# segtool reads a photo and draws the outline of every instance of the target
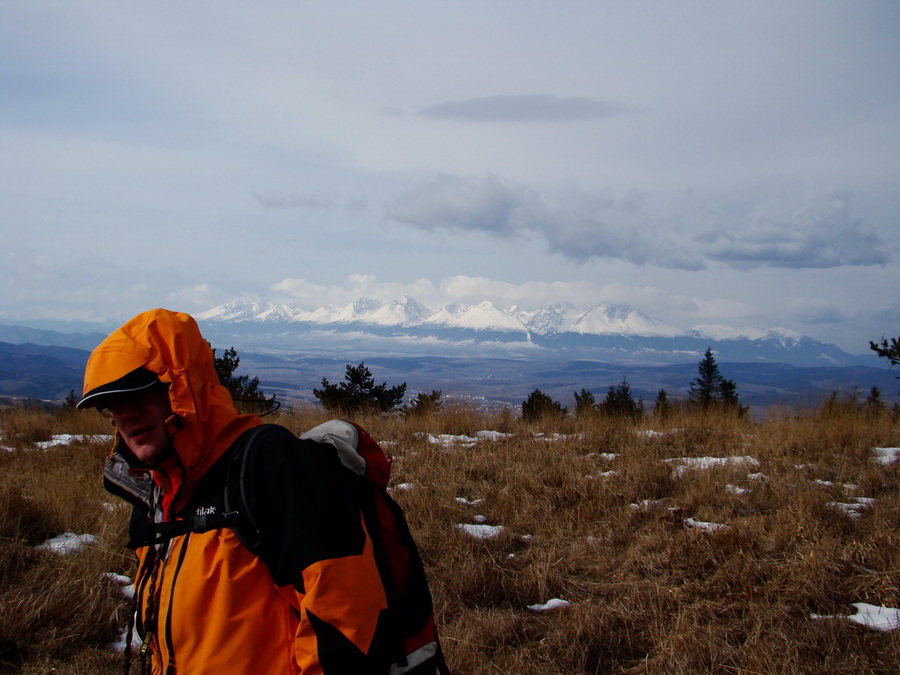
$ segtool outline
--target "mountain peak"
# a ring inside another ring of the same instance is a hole
[[[572,332],[583,334],[604,335],[629,335],[674,337],[684,333],[677,328],[659,320],[650,318],[641,312],[630,306],[621,304],[602,303],[593,307],[576,320],[571,327]]]

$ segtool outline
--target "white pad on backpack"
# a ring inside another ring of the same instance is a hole
[[[340,460],[342,464],[360,476],[364,476],[366,471],[366,460],[358,453],[359,441],[359,433],[356,427],[352,424],[343,420],[336,420],[327,421],[300,435],[301,439],[314,441],[319,443],[330,444],[336,448]]]

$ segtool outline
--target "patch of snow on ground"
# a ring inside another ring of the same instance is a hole
[[[458,445],[465,447],[472,447],[477,443],[483,441],[493,442],[502,440],[515,436],[512,434],[487,430],[482,430],[475,433],[475,436],[446,434],[441,434],[437,435],[429,433],[421,434],[416,435],[424,435],[429,443],[448,447]]]
[[[650,510],[662,504],[662,500],[652,499],[647,499],[642,501],[639,503],[633,503],[629,504],[629,509],[636,511],[645,511]]]
[[[131,578],[124,575],[113,573],[104,573],[103,577],[113,582],[122,585],[121,592],[124,597],[130,600],[134,598],[135,588]]]
[[[689,470],[728,466],[739,466],[746,465],[755,468],[759,468],[759,461],[753,457],[749,456],[735,456],[733,457],[691,457],[675,458],[664,460],[669,463],[679,462],[682,464],[673,470],[673,477],[680,477]]]
[[[890,464],[900,460],[900,448],[896,447],[874,447],[872,450],[875,455],[875,461],[882,464]]]
[[[728,526],[723,524],[699,521],[691,517],[687,517],[683,521],[686,526],[708,531],[714,531],[723,529],[727,529]]]
[[[505,527],[496,525],[478,524],[457,524],[455,528],[477,539],[490,539],[498,536],[505,531]]]
[[[545,612],[557,610],[571,605],[571,602],[558,598],[552,598],[545,603],[529,605],[528,609],[537,612]]]
[[[498,441],[513,437],[516,435],[514,434],[495,431],[483,430],[476,432],[475,436],[479,440]]]
[[[445,434],[435,435],[428,433],[426,436],[428,442],[435,445],[441,445],[445,447],[449,447],[462,444],[465,447],[473,447],[477,442],[476,438],[463,435],[457,435]]]
[[[456,501],[461,504],[469,506],[478,506],[484,503],[485,500],[482,498],[471,500],[461,497],[455,497]]]
[[[116,583],[123,584],[131,584],[131,578],[125,575],[109,572],[102,574],[103,578],[105,578]]]
[[[107,442],[111,443],[115,437],[111,435],[84,435],[60,434],[53,435],[49,441],[36,442],[34,446],[39,449],[47,449],[53,447],[65,445],[70,445],[75,442],[87,441],[100,443],[101,442]]]
[[[842,511],[851,518],[858,518],[862,517],[864,511],[874,506],[875,501],[873,498],[859,497],[853,497],[851,503],[833,502],[829,502],[825,505],[830,508],[834,508]]]
[[[867,627],[883,631],[894,630],[900,628],[900,609],[884,607],[858,602],[851,605],[857,609],[856,614],[848,615],[825,615],[811,614],[812,619],[846,619]]]
[[[96,544],[96,539],[93,535],[87,534],[78,535],[71,532],[67,532],[54,538],[49,539],[33,548],[37,550],[47,551],[66,556],[75,554],[80,552],[84,546]]]
[[[584,434],[562,434],[555,432],[550,433],[536,432],[532,435],[536,439],[549,442],[553,442],[571,439],[580,439],[584,437]]]
[[[768,476],[762,473],[752,473],[747,475],[747,480],[756,480],[760,481],[767,482],[771,480]]]
[[[113,652],[120,654],[124,652],[128,638],[128,628],[126,627],[122,632],[116,642],[110,644],[109,647]],[[132,631],[131,640],[131,650],[136,653],[142,646],[142,642],[136,631]]]

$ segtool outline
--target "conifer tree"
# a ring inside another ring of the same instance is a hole
[[[599,405],[599,409],[602,414],[612,417],[616,417],[629,418],[633,420],[637,419],[638,415],[638,406],[633,398],[627,378],[623,378],[622,382],[616,386],[611,386],[608,391],[606,398]]]
[[[596,401],[593,393],[583,387],[581,392],[574,392],[575,402],[575,413],[576,417],[579,417],[592,414],[596,412]]]
[[[540,420],[549,417],[563,418],[568,413],[567,408],[562,407],[560,403],[554,400],[539,389],[535,389],[522,404],[522,420],[531,422]]]
[[[888,340],[884,335],[879,343],[872,341],[869,342],[869,346],[872,351],[875,351],[878,356],[888,359],[891,366],[900,366],[900,338],[895,337]]]
[[[730,408],[735,408],[740,406],[740,405],[736,391],[736,383],[732,380],[723,379],[721,386],[721,396],[723,405]]]
[[[80,400],[74,389],[70,389],[70,391],[67,395],[64,400],[63,407],[68,410],[75,410],[78,402]]]
[[[708,410],[715,406],[720,406],[724,409],[735,411],[740,415],[746,414],[748,408],[741,406],[736,389],[736,383],[732,380],[725,379],[720,372],[711,348],[708,347],[703,358],[698,365],[698,377],[691,381],[690,388],[690,399],[692,403],[698,406],[703,410]]]
[[[347,365],[343,383],[332,384],[323,376],[321,389],[313,389],[313,393],[325,409],[334,412],[350,415],[369,412],[389,412],[401,403],[407,387],[406,383],[388,388],[386,381],[376,386],[373,376],[362,361],[358,366]]]
[[[886,407],[882,399],[882,394],[880,388],[873,385],[871,388],[869,393],[863,403],[863,408],[867,414],[876,416],[882,413]]]
[[[886,358],[889,362],[891,367],[900,366],[900,338],[895,337],[889,340],[883,336],[879,344],[871,340],[869,344],[870,349],[876,353],[880,357]],[[894,414],[900,414],[900,401],[894,404],[893,410]],[[900,379],[899,374],[896,379]]]
[[[281,405],[276,402],[276,395],[268,399],[264,392],[259,389],[259,378],[246,375],[234,376],[241,360],[233,346],[225,351],[221,357],[216,357],[216,349],[212,349],[215,369],[220,383],[229,391],[236,406],[240,412],[260,414]]]
[[[667,392],[663,389],[660,389],[657,394],[654,404],[654,415],[664,420],[668,416],[669,410],[669,405]]]
[[[720,372],[711,348],[708,347],[703,358],[698,365],[698,377],[691,381],[690,388],[690,401],[705,410],[710,408],[716,400],[720,398],[724,379]]]
[[[429,394],[420,391],[415,398],[402,408],[402,412],[405,416],[414,417],[421,417],[438,413],[442,409],[443,403],[441,399],[442,394],[441,390],[434,390]]]

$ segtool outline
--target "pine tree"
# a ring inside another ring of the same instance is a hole
[[[829,396],[823,404],[820,413],[824,417],[832,417],[836,415],[840,407],[840,403],[838,399],[838,392],[833,389]]]
[[[724,379],[720,373],[711,348],[708,347],[703,358],[698,365],[699,376],[690,382],[690,401],[704,410],[709,409],[721,396],[722,386]]]
[[[873,351],[880,357],[887,358],[891,366],[900,366],[900,338],[891,338],[890,341],[883,336],[879,343],[872,341],[869,342],[869,348]]]
[[[872,351],[875,351],[878,356],[888,359],[891,369],[895,366],[900,366],[900,338],[892,338],[889,340],[883,336],[879,344],[871,340],[869,346]],[[895,413],[900,412],[900,402],[895,404],[893,409]],[[899,374],[896,379],[900,379]]]
[[[730,408],[738,408],[740,405],[736,391],[736,383],[732,380],[723,379],[720,390],[723,406]]]
[[[880,388],[876,386],[872,386],[868,395],[863,403],[863,408],[867,414],[874,416],[881,414],[885,410],[886,406],[882,399],[882,394]]]
[[[402,409],[402,413],[406,416],[413,417],[422,417],[440,412],[443,405],[441,398],[442,394],[441,390],[434,390],[429,394],[420,391],[415,398]]]
[[[75,410],[78,402],[80,400],[74,389],[71,389],[67,395],[64,400],[63,407],[68,410]]]
[[[654,415],[661,419],[665,419],[668,417],[670,405],[668,401],[668,396],[665,389],[660,389],[657,394],[654,404]]]
[[[633,420],[637,419],[638,415],[638,407],[631,393],[630,386],[625,377],[618,386],[611,386],[608,391],[606,398],[599,405],[599,409],[602,414],[613,417],[629,418]]]
[[[580,417],[593,414],[596,412],[596,401],[593,393],[583,387],[581,392],[574,392],[575,402],[575,413],[576,417]]]
[[[522,411],[522,420],[530,422],[538,421],[545,418],[550,417],[562,418],[568,413],[567,408],[562,407],[560,403],[554,400],[548,395],[536,388],[521,405]]]
[[[322,378],[322,389],[313,389],[313,393],[326,410],[349,415],[371,412],[389,412],[401,403],[407,387],[406,383],[388,388],[386,382],[376,385],[370,370],[362,362],[356,366],[347,365],[344,381],[336,384],[330,383],[327,378]]]
[[[233,346],[225,351],[221,357],[216,357],[216,350],[212,349],[215,369],[220,383],[229,391],[236,406],[240,412],[260,414],[268,410],[276,409],[279,405],[274,395],[270,398],[266,397],[265,393],[259,389],[259,377],[251,378],[247,375],[234,376],[234,374],[240,364],[240,360]]]
[[[703,410],[708,410],[714,407],[718,407],[735,412],[740,415],[746,414],[748,409],[740,404],[736,389],[736,383],[732,380],[725,379],[720,372],[711,348],[708,347],[703,358],[698,365],[698,377],[691,381],[690,388],[690,399],[692,403],[698,406]]]

